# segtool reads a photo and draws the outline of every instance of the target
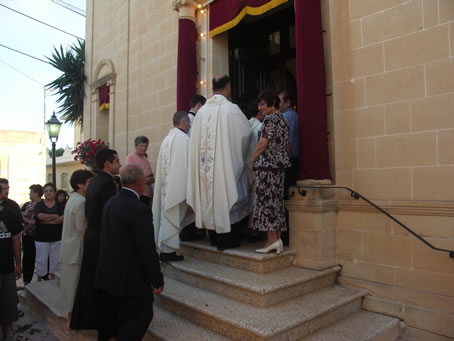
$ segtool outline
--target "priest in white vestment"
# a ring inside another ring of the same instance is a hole
[[[217,245],[219,250],[240,246],[239,243],[231,239],[228,235],[231,231],[231,225],[238,222],[251,213],[251,200],[250,193],[252,182],[252,176],[249,166],[249,158],[253,151],[251,147],[252,131],[247,119],[237,105],[229,101],[231,93],[229,76],[223,76],[213,79],[213,88],[214,94],[198,112],[193,123],[189,151],[187,202],[192,208],[195,214],[195,221],[196,227],[211,230],[216,232]]]
[[[187,134],[190,125],[188,114],[182,110],[174,114],[173,121],[174,127],[170,131],[163,141],[161,145],[157,163],[153,205],[152,206],[156,246],[160,251],[160,261],[176,261],[185,259],[182,255],[177,255],[176,252],[180,247],[179,232],[186,226],[194,221],[194,216],[191,209],[186,205],[187,175],[189,138]]]

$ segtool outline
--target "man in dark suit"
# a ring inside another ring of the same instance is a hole
[[[160,293],[163,289],[164,284],[154,238],[154,233],[151,209],[139,200],[145,188],[145,179],[143,170],[137,164],[129,164],[121,169],[120,177],[123,186],[120,192],[109,200],[103,210],[98,267],[96,275],[95,287],[105,291],[112,297],[113,305],[116,316],[116,321],[111,321],[117,325],[116,340],[142,340],[153,317],[153,292]]]
[[[93,178],[88,187],[86,194],[85,212],[87,220],[87,228],[84,237],[83,247],[84,247],[79,281],[76,293],[70,326],[73,329],[98,329],[98,340],[106,340],[115,335],[115,329],[113,325],[109,324],[107,316],[109,312],[108,306],[99,302],[108,302],[109,300],[95,290],[94,285],[99,249],[99,238],[101,226],[101,217],[103,208],[108,199],[115,195],[117,191],[113,176],[117,175],[121,166],[117,152],[110,149],[105,149],[97,152],[95,157],[97,166],[101,171]],[[106,309],[100,310],[101,306]]]

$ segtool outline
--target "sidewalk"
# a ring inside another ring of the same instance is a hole
[[[15,333],[11,340],[18,341],[58,341],[59,339],[53,334],[49,330],[41,320],[30,312],[27,309],[22,303],[18,303],[18,307],[24,314],[25,316],[19,317],[17,321],[13,323],[13,326]],[[24,293],[23,285],[22,280],[18,280],[17,283],[18,291],[18,295],[23,295]],[[3,340],[3,335],[0,327],[0,340]]]

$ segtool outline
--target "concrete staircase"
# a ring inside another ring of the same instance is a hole
[[[336,285],[335,280],[340,268],[336,267],[321,272],[292,266],[294,252],[287,248],[280,254],[257,254],[254,250],[260,245],[248,244],[236,249],[220,252],[205,241],[191,243],[182,243],[182,252],[186,258],[183,262],[163,263],[162,267],[165,277],[165,289],[160,295],[156,295],[155,316],[145,339],[160,340],[376,340],[398,340],[400,331],[398,319],[361,310],[362,299],[368,292]],[[96,335],[92,332],[65,333],[59,300],[59,280],[29,284],[24,299],[29,308],[49,324],[49,328],[62,340],[96,340]]]

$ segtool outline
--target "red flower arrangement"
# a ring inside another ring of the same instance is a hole
[[[108,148],[104,141],[100,139],[96,140],[92,139],[89,139],[83,142],[78,142],[75,149],[74,148],[73,154],[75,154],[74,160],[79,161],[83,164],[91,167],[95,167],[95,154],[100,150]]]

